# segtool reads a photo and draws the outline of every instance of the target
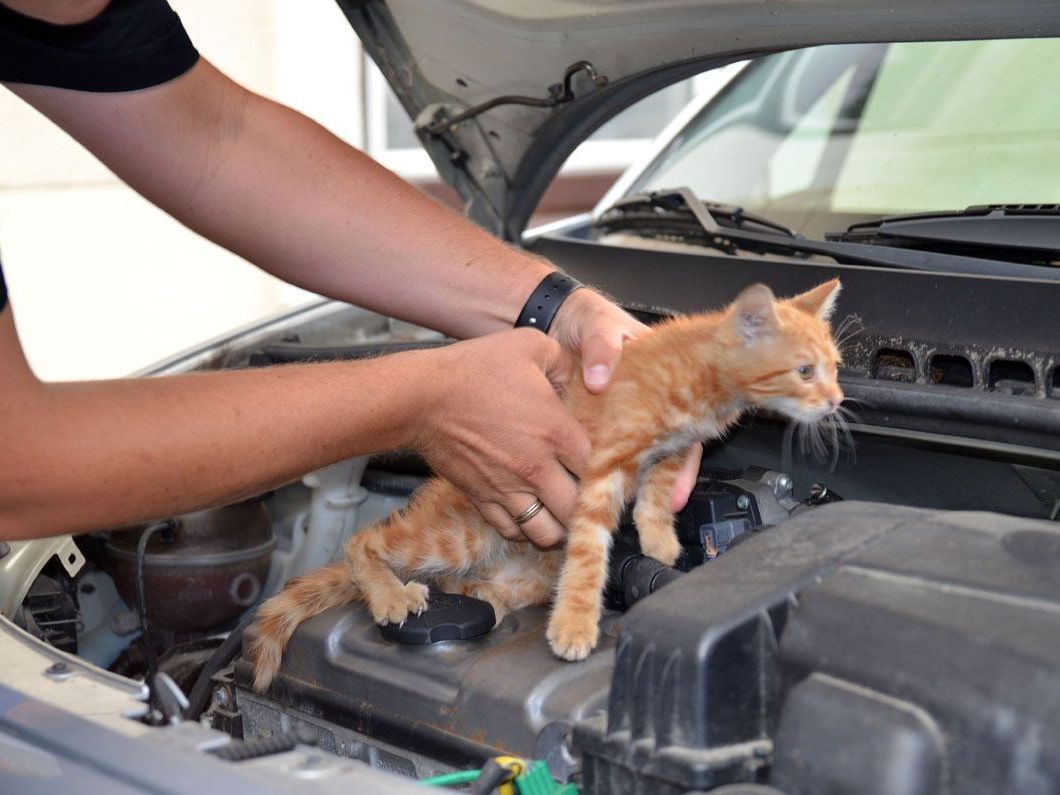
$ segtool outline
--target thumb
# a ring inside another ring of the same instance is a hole
[[[601,393],[611,380],[612,373],[622,354],[622,335],[616,331],[616,333],[592,332],[583,341],[581,346],[583,379],[588,390],[593,393]]]

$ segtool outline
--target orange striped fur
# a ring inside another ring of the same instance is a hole
[[[823,419],[844,399],[836,379],[839,356],[828,322],[841,285],[834,279],[790,300],[779,301],[761,284],[746,289],[729,307],[714,313],[677,317],[656,326],[654,332],[628,342],[608,388],[602,395],[589,394],[578,377],[567,386],[565,400],[587,430],[594,450],[581,482],[578,501],[565,550],[538,550],[530,545],[509,542],[496,533],[465,496],[443,478],[432,478],[415,494],[406,509],[355,535],[346,546],[346,559],[300,577],[262,605],[248,636],[247,654],[255,662],[255,688],[264,691],[278,670],[283,649],[298,623],[328,608],[356,600],[365,602],[377,623],[399,622],[426,607],[427,582],[447,591],[477,596],[492,603],[499,621],[507,611],[555,599],[547,634],[554,653],[568,660],[583,659],[596,645],[611,536],[625,505],[636,495],[633,517],[644,552],[671,565],[679,552],[669,500],[681,463],[692,445],[722,436],[748,407],[768,408],[805,423]]]

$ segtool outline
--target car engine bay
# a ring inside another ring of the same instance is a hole
[[[546,646],[544,607],[516,611],[491,629],[469,597],[443,604],[408,623],[405,634],[383,633],[360,604],[334,608],[306,622],[295,632],[275,683],[262,695],[251,690],[251,665],[238,654],[245,613],[289,579],[335,559],[350,536],[401,506],[429,473],[420,458],[402,452],[341,462],[253,500],[144,526],[97,533],[43,547],[16,541],[0,551],[0,595],[5,614],[36,639],[136,681],[157,669],[169,679],[139,719],[154,726],[196,721],[231,736],[231,760],[265,757],[307,744],[403,778],[416,780],[482,765],[499,754],[543,761],[557,786],[572,781],[582,793],[793,793],[1046,792],[1060,777],[1060,540],[1060,475],[1050,461],[856,432],[854,446],[823,462],[786,444],[783,424],[757,416],[706,452],[697,485],[677,524],[684,552],[674,569],[641,555],[627,520],[615,538],[600,649],[580,664],[557,660]],[[242,336],[237,343],[174,360],[162,372],[375,356],[404,349],[447,344],[438,334],[330,302]]]

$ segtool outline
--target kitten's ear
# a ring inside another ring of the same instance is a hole
[[[803,311],[816,316],[822,320],[829,320],[835,309],[836,303],[841,290],[841,284],[839,278],[835,278],[790,299],[791,304]]]
[[[732,304],[732,316],[737,336],[748,346],[763,336],[771,334],[777,327],[777,320],[774,295],[768,287],[762,284],[755,284],[743,290]]]

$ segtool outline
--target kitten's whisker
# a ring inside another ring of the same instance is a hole
[[[859,316],[855,315],[848,315],[844,320],[837,325],[833,332],[833,338],[837,347],[841,349],[846,344],[857,335],[865,332],[865,328],[863,322]]]
[[[838,417],[830,416],[829,429],[831,433],[831,438],[833,450],[829,468],[829,473],[834,473],[838,466],[840,454],[840,443],[838,427]]]
[[[813,437],[811,429],[806,423],[800,423],[800,441],[801,439],[800,451],[804,458],[809,455],[813,455]]]
[[[796,424],[793,420],[787,426],[785,430],[782,442],[782,470],[786,472],[791,472],[793,461],[793,452],[794,436],[796,429]]]
[[[862,405],[868,408],[876,409],[876,405],[872,402],[864,399],[849,396],[845,396],[843,402],[844,403],[853,403]]]
[[[830,460],[831,454],[831,441],[829,433],[829,424],[823,421],[820,421],[815,424],[815,434],[818,442],[820,453],[820,461]]]
[[[811,452],[815,460],[822,462],[827,459],[828,448],[823,427],[823,419],[804,420],[799,423],[804,443],[803,450]]]
[[[820,461],[826,460],[828,453],[827,438],[825,434],[824,425],[820,420],[812,424],[812,431],[814,442],[814,446],[815,454]]]
[[[845,317],[835,328],[833,333],[835,337],[839,337],[853,325],[858,324],[863,326],[863,322],[859,316],[855,314],[850,314]]]
[[[838,348],[839,347],[855,337],[866,332],[865,326],[860,326],[856,328],[848,328],[834,334],[833,338]]]
[[[850,408],[843,406],[839,406],[835,411],[835,416],[842,418],[845,423],[850,421],[857,422],[861,421],[856,413]]]
[[[836,425],[843,436],[844,443],[849,452],[850,464],[856,463],[856,448],[852,432],[850,431],[849,424],[846,417],[838,413],[835,416]]]

